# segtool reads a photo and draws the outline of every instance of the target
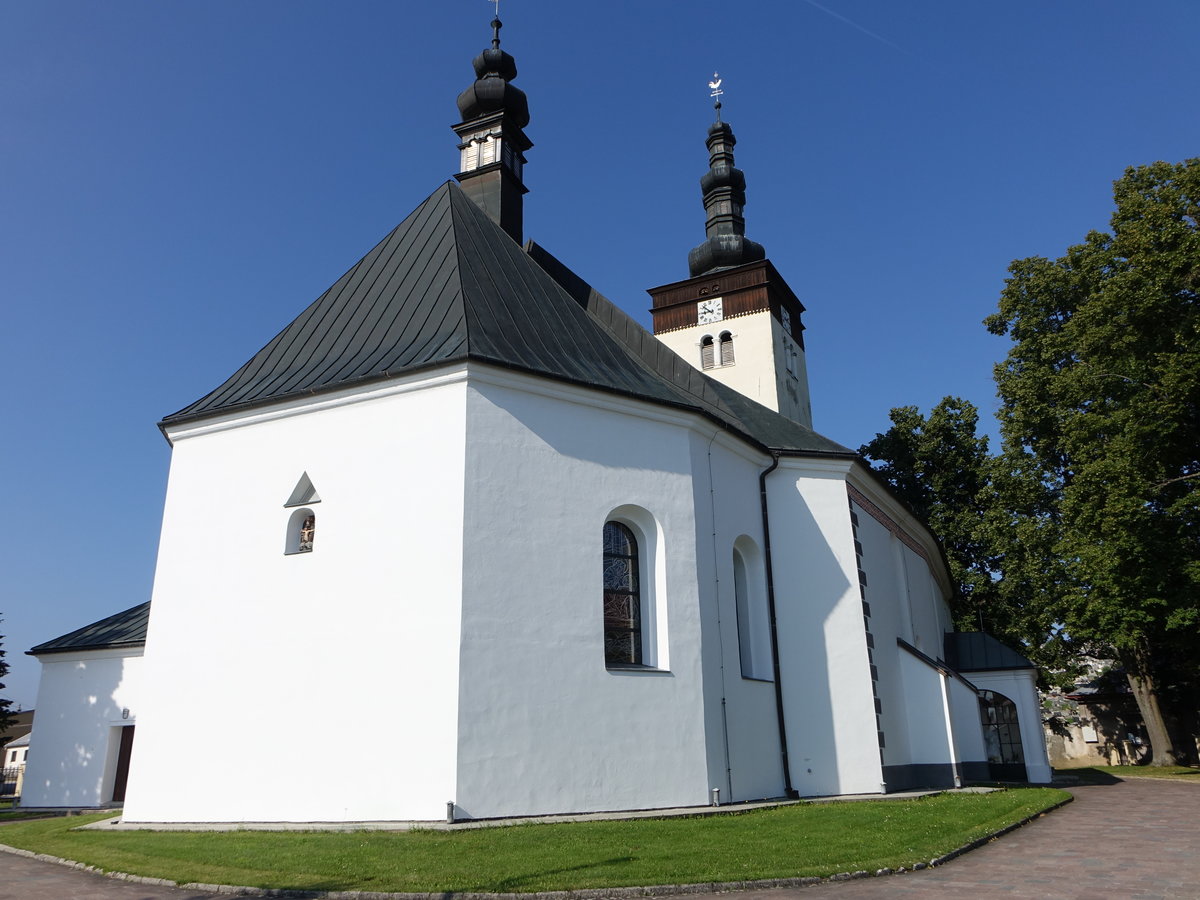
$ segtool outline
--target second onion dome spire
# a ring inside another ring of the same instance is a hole
[[[729,124],[720,121],[720,100],[716,102],[717,120],[709,129],[706,142],[710,155],[710,169],[700,180],[706,214],[706,240],[688,253],[689,272],[692,277],[765,259],[765,250],[761,245],[745,237],[743,210],[745,203],[745,177],[743,172],[734,166],[733,148],[736,140]]]

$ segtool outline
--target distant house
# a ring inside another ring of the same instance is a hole
[[[30,733],[32,729],[35,714],[35,710],[31,709],[10,713],[10,727],[0,735],[0,749],[2,749],[6,744]]]
[[[1141,763],[1149,755],[1150,743],[1135,699],[1124,672],[1098,663],[1091,677],[1080,681],[1067,691],[1051,690],[1044,695],[1043,701],[1047,747],[1052,766],[1073,767],[1092,765],[1124,765]]]
[[[0,767],[0,800],[17,799],[21,797],[31,735],[27,733],[4,745],[0,755],[4,763]]]
[[[131,755],[137,704],[150,603],[144,603],[28,650],[42,665],[37,707],[45,712],[37,717],[37,728],[31,737],[22,803],[26,806],[74,807],[101,807],[123,802]]]
[[[4,769],[19,766],[23,767],[27,760],[30,741],[30,735],[27,733],[5,744],[0,754]]]

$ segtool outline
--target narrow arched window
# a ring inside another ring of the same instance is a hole
[[[734,361],[734,350],[733,337],[731,333],[727,331],[720,334],[719,341],[719,357],[721,366],[733,365]]]
[[[701,364],[703,369],[711,369],[714,365],[714,341],[712,335],[705,335],[702,339],[700,344],[701,352]]]
[[[637,540],[630,528],[620,522],[610,521],[603,526],[603,605],[605,661],[607,666],[642,665],[642,628],[639,553]]]
[[[735,548],[733,555],[736,621],[738,629],[741,672],[744,677],[755,677],[753,629],[748,581],[745,562],[741,553]]]
[[[289,519],[285,547],[285,553],[304,553],[313,551],[315,535],[315,514],[311,509],[303,508],[294,511]]]
[[[773,657],[770,639],[770,627],[762,555],[757,546],[748,536],[743,535],[736,540],[732,555],[734,591],[741,673],[744,678],[765,681],[773,680]]]

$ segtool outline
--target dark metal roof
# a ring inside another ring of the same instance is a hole
[[[63,652],[141,646],[145,643],[150,604],[146,602],[34,647],[26,652],[34,656],[59,652]]]
[[[854,457],[853,452],[705,377],[536,244],[524,251],[451,181],[441,186],[370,252],[219,388],[161,422],[165,425],[470,359],[699,412],[762,446],[789,452]]]
[[[944,652],[947,663],[959,672],[1037,668],[1032,662],[991,635],[984,632],[951,632],[944,635]]]

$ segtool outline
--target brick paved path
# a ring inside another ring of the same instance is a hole
[[[1113,785],[1072,787],[1076,801],[993,842],[937,868],[902,875],[826,884],[795,890],[763,890],[740,895],[745,900],[878,900],[882,898],[951,898],[1025,900],[1099,900],[1103,898],[1154,898],[1200,898],[1200,785],[1137,778]]]
[[[1109,898],[1196,900],[1200,897],[1200,785],[1142,779],[1105,786],[1086,786],[1073,789],[1076,801],[996,841],[937,868],[909,874],[827,884],[793,890],[761,890],[732,895],[737,900],[858,900],[907,897],[1027,900],[1061,900]],[[0,852],[0,900],[206,900],[219,895],[123,882]]]
[[[0,852],[0,900],[207,900],[218,897],[228,900],[228,895],[222,895],[127,882],[54,864]],[[3,829],[0,827],[0,842],[3,842]]]

